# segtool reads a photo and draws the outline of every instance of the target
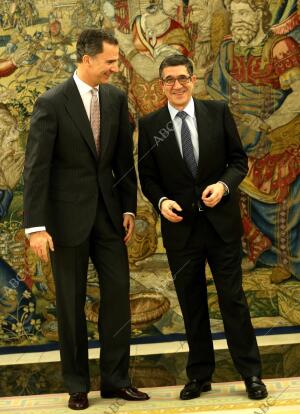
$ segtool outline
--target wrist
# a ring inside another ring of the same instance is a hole
[[[222,181],[218,181],[218,183],[222,185],[224,190],[223,195],[224,196],[228,195],[229,193],[229,189],[227,185],[228,184],[226,184]]]
[[[166,199],[162,200],[162,202],[160,204],[160,211],[162,209],[164,202],[168,201],[168,199]]]
[[[162,204],[163,202],[169,199],[167,197],[163,197],[159,200],[158,207],[161,212]]]

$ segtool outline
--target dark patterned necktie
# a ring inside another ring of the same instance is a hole
[[[192,143],[191,134],[191,133],[186,121],[187,113],[183,111],[179,111],[176,116],[177,116],[182,119],[181,134],[182,150],[183,158],[192,174],[194,178],[196,177],[197,173],[197,163],[196,161]]]
[[[98,96],[98,90],[94,87],[91,91],[92,95],[90,107],[90,119],[91,127],[93,134],[98,155],[99,155],[100,147],[100,108]]]

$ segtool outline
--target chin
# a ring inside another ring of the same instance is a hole
[[[188,100],[185,98],[180,98],[182,99],[178,99],[174,100],[174,103],[181,105],[183,105],[187,104]]]
[[[109,76],[105,75],[104,75],[100,78],[99,83],[105,83],[109,82],[110,78],[110,74]]]
[[[109,78],[105,77],[106,78],[102,78],[99,83],[104,84],[104,83],[108,83],[109,82]]]

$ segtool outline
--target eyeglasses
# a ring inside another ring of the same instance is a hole
[[[182,85],[186,85],[191,80],[191,76],[179,75],[181,76],[175,77],[168,77],[164,79],[161,79],[164,84],[168,86],[174,86],[175,82],[177,81]]]

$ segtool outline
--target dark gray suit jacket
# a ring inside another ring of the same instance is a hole
[[[26,151],[24,175],[24,224],[26,228],[44,225],[57,244],[69,246],[77,245],[87,238],[93,225],[99,203],[99,193],[113,223],[122,235],[124,231],[122,224],[123,220],[122,212],[136,212],[136,177],[133,158],[133,145],[129,126],[127,102],[125,94],[113,86],[107,84],[101,85],[99,94],[101,110],[100,131],[100,157],[97,156],[92,130],[81,98],[73,77],[51,89],[38,98],[33,112]]]
[[[139,174],[142,190],[145,195],[157,210],[160,198],[165,196],[177,202],[183,209],[183,220],[179,223],[172,223],[161,216],[162,235],[165,247],[171,249],[181,249],[185,244],[190,234],[196,215],[197,207],[203,191],[207,186],[220,180],[226,183],[230,191],[229,195],[222,198],[220,203],[213,208],[202,206],[205,214],[223,240],[228,242],[238,240],[242,233],[242,226],[238,202],[237,192],[238,186],[247,173],[247,157],[243,150],[236,126],[228,107],[224,102],[216,101],[201,101],[194,98],[199,142],[199,153],[198,172],[195,180],[192,176],[181,155],[172,125],[170,114],[167,106],[142,118],[139,123]]]

